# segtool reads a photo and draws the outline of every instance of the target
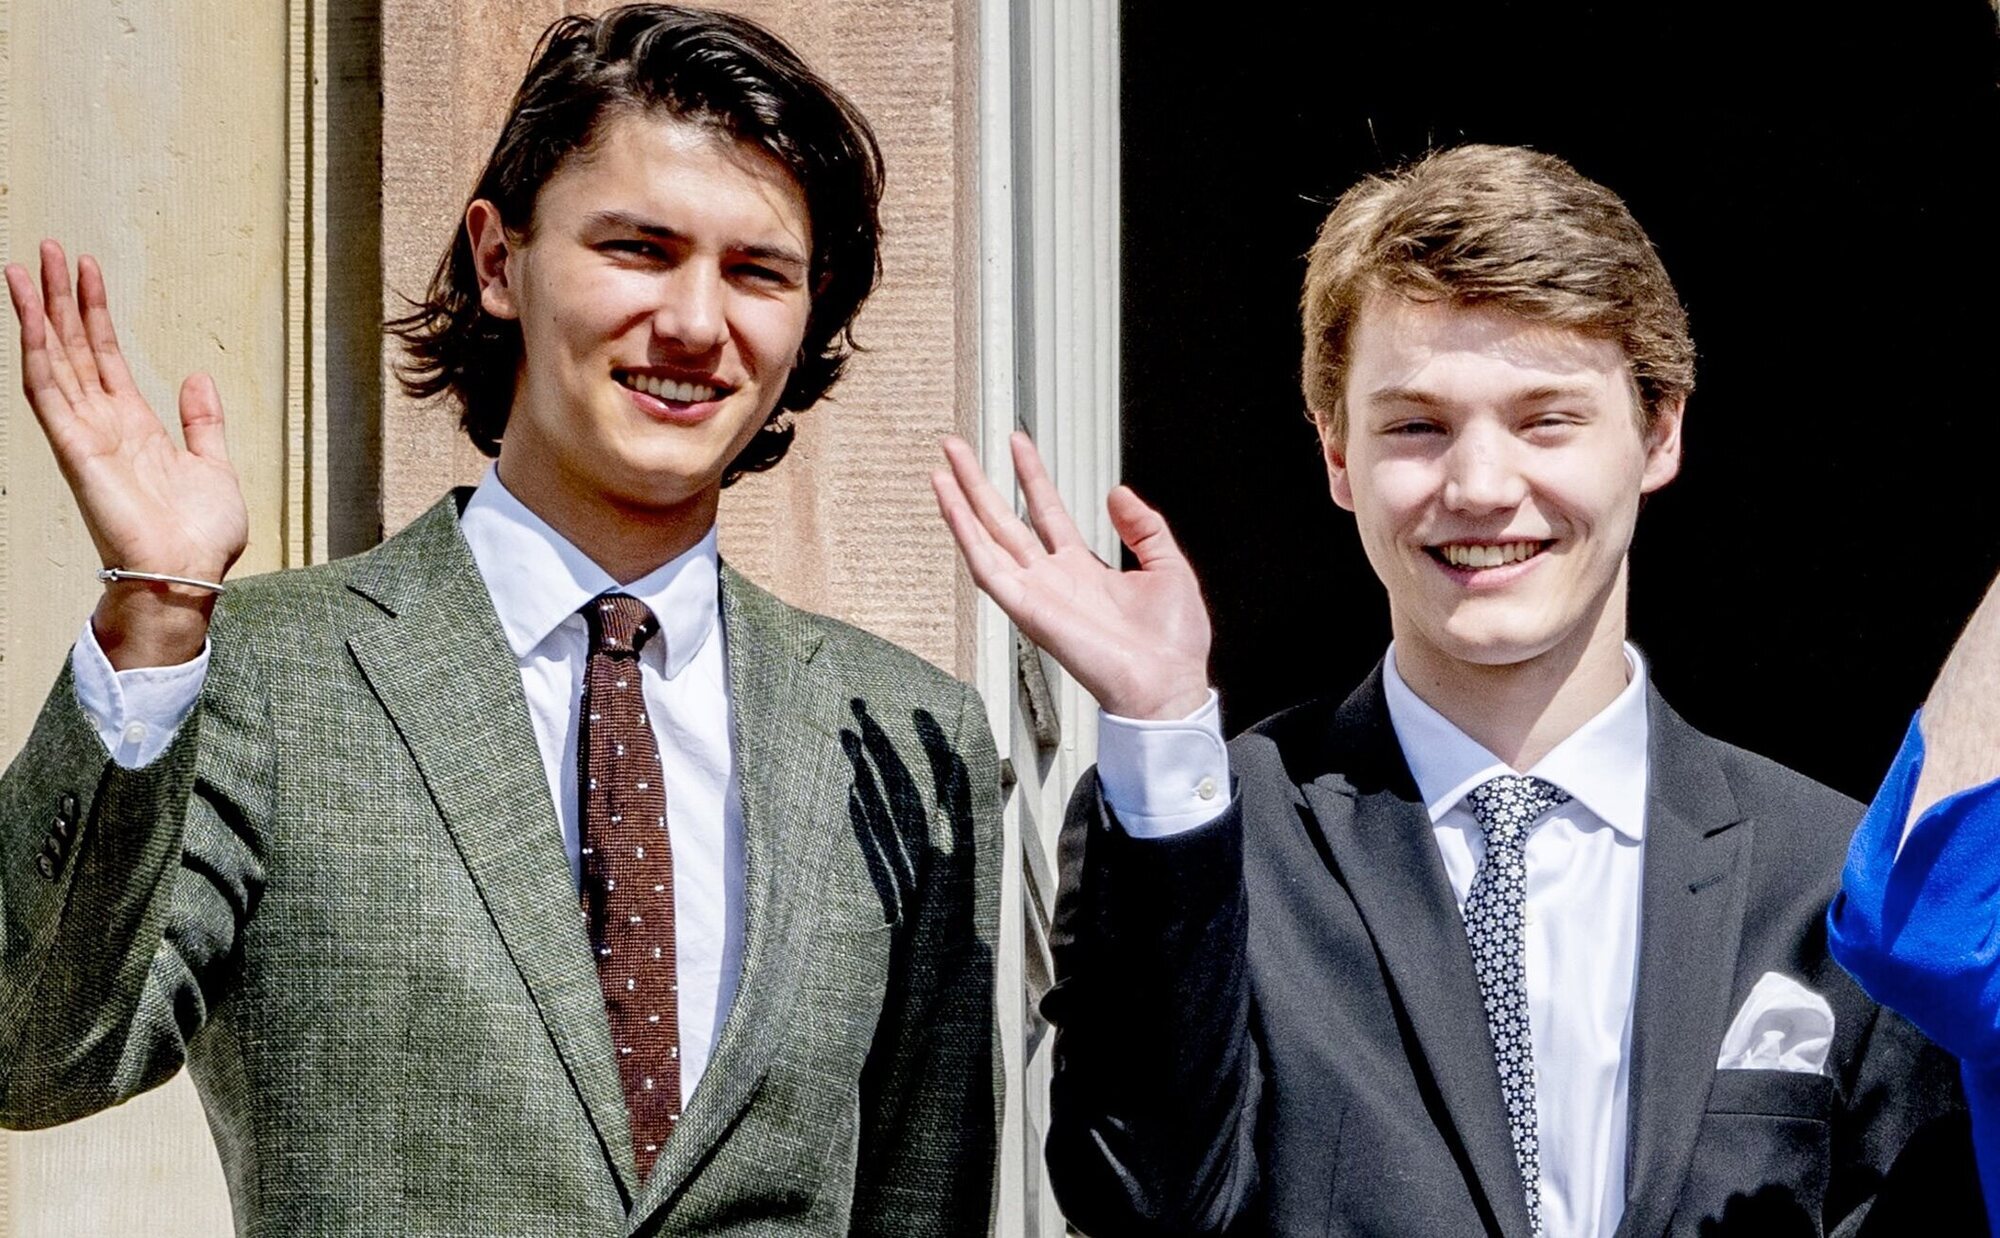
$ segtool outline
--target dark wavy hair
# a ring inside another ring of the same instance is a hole
[[[856,347],[851,321],[879,278],[879,207],[884,175],[880,150],[868,123],[852,103],[767,30],[739,16],[674,5],[646,3],[617,6],[597,16],[567,15],[546,29],[471,198],[491,200],[508,230],[530,236],[538,192],[572,154],[588,150],[608,118],[627,113],[659,113],[712,128],[767,151],[793,176],[805,196],[811,224],[810,309],[800,356],[765,426],[725,470],[724,484],[778,463],[792,444],[791,414],[808,409],[829,391]],[[483,311],[472,245],[462,221],[421,302],[386,326],[408,352],[397,373],[404,390],[420,400],[447,395],[461,407],[461,425],[482,453],[497,457],[510,412],[523,344],[518,324]]]

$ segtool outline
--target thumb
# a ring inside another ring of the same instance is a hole
[[[1138,497],[1129,486],[1119,485],[1110,492],[1106,502],[1108,514],[1121,541],[1133,554],[1141,570],[1155,570],[1171,566],[1185,566],[1185,558],[1162,515]]]
[[[178,406],[184,442],[190,453],[212,461],[227,463],[228,455],[224,432],[224,421],[219,395],[211,377],[203,372],[188,376],[180,388]]]

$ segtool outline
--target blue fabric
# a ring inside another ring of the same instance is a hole
[[[1925,755],[1918,719],[1913,719],[1904,744],[1851,844],[1841,889],[1828,910],[1830,951],[1875,1000],[1902,1013],[1935,1042],[1959,1057],[1972,1118],[1980,1174],[1996,1237],[2000,1237],[2000,1139],[2000,780],[1954,794],[1926,810],[1904,838],[1903,829]]]

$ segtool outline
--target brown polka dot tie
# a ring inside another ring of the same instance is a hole
[[[582,609],[591,637],[578,746],[581,803],[581,897],[627,1103],[638,1173],[646,1178],[680,1115],[680,1088],[673,882],[661,764],[641,691],[639,651],[659,629],[653,614],[638,598],[614,593],[595,598]]]

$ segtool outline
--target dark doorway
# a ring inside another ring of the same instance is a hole
[[[1647,507],[1634,553],[1631,627],[1664,694],[1696,725],[1866,798],[1959,628],[2000,563],[2000,412],[1988,361],[2000,336],[2000,218],[1989,181],[2000,148],[1999,39],[1987,0],[1846,8],[1821,2],[1730,6],[1514,3],[1221,6],[1192,21],[1187,6],[1127,0],[1122,9],[1124,458],[1126,478],[1166,512],[1203,577],[1216,620],[1215,668],[1230,732],[1305,697],[1349,690],[1387,643],[1386,609],[1345,514],[1332,506],[1299,395],[1296,303],[1305,249],[1330,202],[1358,176],[1460,141],[1520,143],[1558,154],[1623,195],[1655,241],[1689,308],[1700,361],[1682,476]]]

